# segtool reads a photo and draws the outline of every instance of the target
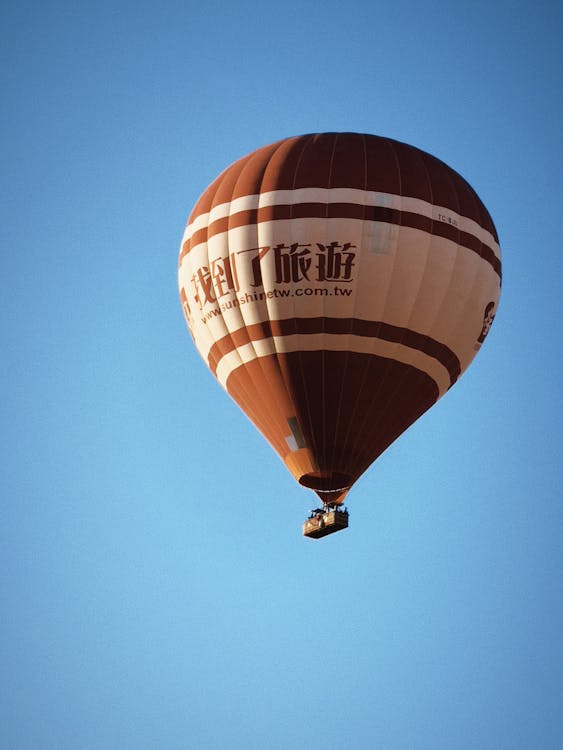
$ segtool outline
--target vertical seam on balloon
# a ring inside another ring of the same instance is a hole
[[[382,367],[382,376],[379,381],[376,391],[371,394],[370,409],[369,407],[357,425],[352,418],[347,434],[345,445],[348,446],[348,441],[353,424],[357,427],[355,436],[351,437],[349,450],[353,467],[354,475],[356,475],[359,467],[359,461],[355,454],[357,446],[362,438],[366,421],[371,415],[373,406],[377,399],[378,394],[386,380],[387,372],[391,366],[391,360],[387,359],[385,363]],[[385,298],[383,303],[380,323],[385,323],[385,311],[387,304],[389,292],[392,284],[393,274],[396,263],[398,242],[396,242],[391,267],[388,276],[388,283],[385,292]],[[399,184],[399,196],[403,198],[403,191],[400,165],[400,161],[392,140],[388,139],[384,139],[391,149],[396,165]],[[358,392],[356,404],[353,414],[355,415],[357,407],[360,402],[360,395],[367,384],[369,373],[373,364],[373,359],[368,362],[360,388]],[[401,220],[402,212],[399,211],[398,231],[401,231]],[[373,338],[378,338],[376,334]]]
[[[342,445],[342,453],[345,454],[349,453],[348,446],[355,420],[356,413],[360,403],[361,394],[366,386],[368,380],[368,376],[374,360],[371,357],[367,359],[363,374],[356,392],[356,396],[353,409],[351,410],[348,427]],[[354,460],[353,454],[350,454],[350,472],[356,479]],[[377,332],[381,329],[382,317],[376,331],[373,335],[374,341],[377,337]],[[366,158],[366,180],[367,178],[367,156]],[[352,448],[355,444],[354,439],[352,436]]]
[[[432,332],[435,321],[440,319],[440,314],[445,302],[449,295],[451,290],[453,281],[455,277],[455,270],[458,260],[461,256],[460,251],[462,247],[459,242],[460,234],[458,230],[458,241],[456,245],[455,258],[451,273],[449,279],[441,304],[438,308],[432,325],[430,328],[430,332]],[[461,203],[458,191],[458,184],[456,179],[451,179],[450,173],[446,171],[452,187],[452,192],[456,200],[456,213],[461,217]],[[450,337],[444,337],[447,341]]]
[[[311,410],[309,406],[308,399],[304,399],[306,406],[306,410],[312,444],[311,446],[315,462],[318,466],[318,458],[319,454],[317,442]],[[297,173],[305,152],[310,145],[311,140],[314,140],[315,134],[307,135],[295,167],[292,185],[292,190],[296,190]],[[304,376],[304,368],[303,363],[302,354],[299,350],[296,355],[303,393],[306,393],[306,380]],[[292,300],[294,318],[295,333],[299,335],[296,311],[295,306],[295,296]],[[294,221],[294,203],[291,204],[290,211],[290,222]]]
[[[335,421],[335,426],[333,440],[332,453],[329,466],[334,469],[337,456],[337,448],[339,444],[338,438],[340,431],[340,424],[342,416],[342,409],[343,397],[345,390],[347,373],[350,361],[350,343],[356,314],[358,294],[353,294],[352,313],[349,317],[349,329],[345,336],[343,371],[341,378],[341,385],[337,410]],[[358,254],[358,261],[363,254],[365,229],[366,227],[366,212],[365,208],[366,204],[367,179],[367,151],[365,135],[361,134],[361,141],[363,153],[364,177],[363,189],[364,191],[364,211],[362,221],[360,252]],[[338,467],[339,472],[344,473],[348,473],[348,461],[346,466],[342,465],[343,460],[345,457],[342,449],[342,445],[339,446],[343,456],[339,456],[340,464]],[[355,404],[359,403],[359,393],[356,393]]]
[[[246,373],[254,386],[255,392],[250,394],[243,388],[249,399],[249,404],[255,404],[258,400],[261,405],[258,411],[262,417],[263,424],[270,429],[273,438],[277,431],[276,427],[277,421],[275,413],[271,408],[268,400],[259,395],[260,391],[256,380],[251,373],[251,369],[246,367],[246,363],[241,358],[231,332],[226,323],[222,313],[221,318],[224,322],[225,327],[233,345],[234,351],[236,351],[243,369]],[[236,179],[233,185],[231,197],[229,203],[232,204],[232,197],[236,191],[236,188],[242,176],[248,167],[252,162],[252,157],[245,162]],[[265,382],[268,382],[259,354],[252,340],[250,338],[248,343],[255,355],[254,360],[259,362],[259,366],[263,373]],[[248,322],[244,317],[241,306],[235,308],[240,314],[244,329],[248,328]],[[227,227],[227,240],[226,238],[227,252],[229,249],[229,227]],[[229,210],[229,221],[231,215]],[[256,236],[258,232],[256,227]],[[260,319],[263,316],[259,314]]]
[[[296,372],[291,378],[288,373],[292,368],[285,362],[287,355],[285,351],[280,352],[273,333],[270,328],[273,343],[282,375],[290,400],[293,404],[295,415],[300,423],[305,415],[301,413],[297,414],[295,401],[296,397],[294,380],[299,378],[301,382],[301,391],[305,392],[304,368],[300,352],[294,352],[292,357],[297,363]],[[301,148],[295,167],[292,184],[292,190],[295,190],[296,176],[304,153],[310,142],[312,135],[303,135],[295,141],[300,144]],[[308,404],[307,399],[300,399],[301,408],[304,400],[306,408],[306,415],[309,426],[308,433],[311,437],[313,451],[316,459],[317,454],[315,436],[311,414]],[[292,296],[291,301],[293,312],[291,319],[294,334],[299,335],[297,318],[295,306],[296,298]],[[293,202],[289,211],[290,233],[292,228],[293,214]],[[301,425],[302,432],[306,433]]]
[[[489,273],[488,265],[479,263],[476,268],[467,297],[465,303],[461,309],[454,323],[449,329],[447,334],[444,338],[445,342],[451,340],[461,321],[465,319],[468,306],[472,301],[474,291],[481,277]],[[475,209],[475,215],[478,217],[480,226],[484,226],[483,217],[483,213],[481,207],[483,205],[467,182],[467,187],[466,194],[470,196]],[[461,254],[462,246],[458,244],[456,250],[456,263]],[[460,362],[462,368],[460,374],[463,374],[470,362],[464,364]],[[452,181],[454,184],[454,189],[458,198],[458,207],[460,204],[456,182]],[[482,257],[484,244],[481,240],[479,256]],[[470,361],[474,358],[476,353],[474,350]],[[458,209],[458,214],[462,214]]]
[[[333,465],[328,461],[329,448],[328,447],[327,420],[326,385],[326,374],[325,370],[327,363],[327,358],[326,351],[324,347],[325,342],[326,322],[326,304],[324,296],[321,296],[322,317],[321,332],[323,344],[321,351],[321,403],[322,407],[321,424],[321,432],[322,446],[321,453],[323,468],[330,471]],[[328,174],[327,195],[327,200],[325,210],[324,232],[323,243],[326,247],[328,235],[329,204],[334,166],[334,159],[338,141],[338,133],[336,133],[333,142]]]
[[[212,332],[212,328],[205,325],[200,328],[198,336],[205,336],[205,341],[208,345],[208,354],[212,348],[216,340]],[[248,417],[252,420],[253,415],[257,416],[257,412],[253,408],[253,401],[248,392],[243,387],[242,391],[244,396],[245,407],[245,411]],[[206,236],[204,255],[206,262],[209,268],[209,247],[207,238]],[[188,254],[183,262],[188,262],[191,268],[192,263],[191,254]],[[212,202],[220,183],[218,183],[215,191],[211,200]],[[226,383],[223,385],[224,390],[229,393]],[[237,352],[241,366],[243,363]]]
[[[232,372],[240,368],[248,374],[250,381],[254,383],[254,380],[245,366],[246,364],[243,360],[239,352],[235,342],[232,336],[232,332],[229,327],[227,321],[221,312],[221,319],[227,332],[227,336],[230,338],[232,345],[232,350],[236,355],[240,364],[236,368],[232,368]],[[248,392],[242,384],[240,387],[241,391],[245,396],[249,404],[254,405],[257,399],[252,393]],[[233,185],[232,192],[229,201],[229,206],[232,201],[232,196],[235,190],[238,180],[246,165],[246,162]],[[240,317],[240,321],[243,325],[245,329],[247,324],[242,315],[240,307],[236,307],[236,312]],[[271,423],[270,416],[266,407],[264,415],[267,419],[263,420],[269,424]],[[228,228],[227,226],[226,239],[227,256],[228,256],[229,242]],[[225,388],[227,385],[229,375],[225,380]],[[215,287],[212,276],[213,287]],[[230,208],[229,213],[230,216]]]
[[[428,270],[428,266],[432,253],[432,247],[435,241],[433,231],[435,218],[432,216],[429,234],[427,232],[426,258],[415,301],[412,307],[406,327],[410,329],[413,315],[418,299],[420,295],[420,291],[423,287],[425,278]],[[434,193],[432,183],[432,179],[425,160],[425,156],[421,153],[420,157],[423,168],[426,173],[430,194],[430,204],[435,207]],[[424,336],[425,341],[431,340],[430,332],[433,326],[429,324],[427,332]],[[394,432],[396,429],[395,425],[400,424],[400,420],[396,419],[389,423],[390,428],[394,426],[391,432]],[[437,395],[436,402],[443,395],[437,385]],[[459,209],[459,198],[457,204]],[[449,283],[446,287],[446,293]]]
[[[206,324],[199,329],[198,338],[205,337],[206,344],[209,345],[207,356],[215,343],[215,339],[213,335],[210,327]],[[209,250],[208,241],[206,235],[205,244],[205,248],[203,252],[205,261],[209,268]],[[188,253],[186,260],[189,265],[190,271],[192,268],[192,255]],[[208,362],[206,362],[207,366]]]
[[[432,217],[430,231],[426,233],[426,254],[423,269],[420,278],[417,291],[415,295],[405,327],[408,331],[412,328],[411,323],[414,311],[416,307],[420,292],[424,285],[425,278],[428,268],[433,242],[433,234],[432,232],[434,221]],[[431,177],[422,155],[417,152],[417,157],[419,158],[427,177],[427,182],[430,194],[430,202],[433,207],[435,204]],[[393,399],[399,393],[409,372],[405,370],[403,375],[398,379],[393,390]],[[397,419],[389,421],[389,427],[391,432],[395,432],[392,426],[402,423],[397,414]],[[429,333],[423,334],[425,342],[429,340]],[[399,346],[403,340],[402,336],[395,346]],[[436,383],[438,398],[440,397],[439,389]]]
[[[440,305],[437,310],[432,326],[430,328],[430,333],[432,333],[436,321],[440,319],[442,310],[451,293],[453,281],[456,276],[455,269],[463,255],[464,247],[457,241],[455,248],[455,258],[452,267],[448,283]],[[452,188],[452,192],[456,199],[456,213],[461,216],[461,203],[458,190],[458,180],[450,178],[449,172],[447,172],[450,182]],[[444,344],[452,339],[452,331],[454,331],[461,316],[461,311],[455,323],[447,328],[447,332],[440,338]],[[479,273],[479,267],[483,264],[478,264],[477,270],[471,283],[471,291],[473,290],[476,278]],[[469,293],[466,303],[462,309],[464,311],[467,305],[467,301],[473,296]],[[457,379],[463,374],[464,369],[460,361],[461,370]],[[459,357],[456,351],[452,349],[456,357]],[[478,210],[475,215],[480,218]],[[451,322],[451,317],[447,319]],[[481,241],[481,247],[484,245]],[[481,222],[478,223],[482,226]]]
[[[395,377],[393,381],[392,386],[387,404],[379,410],[375,422],[371,423],[367,429],[368,432],[373,432],[377,433],[378,427],[385,419],[394,401],[401,392],[406,378],[409,376],[410,370],[404,369],[401,374]],[[394,344],[395,351],[403,342],[406,331],[409,327],[408,324],[412,316],[412,310],[416,302],[416,294],[415,301],[412,305],[408,318],[403,327],[405,331]],[[391,368],[391,361],[395,357],[390,357],[384,367],[384,374],[379,387],[382,387],[389,377],[389,372]],[[428,260],[428,253],[427,253],[422,274],[419,283],[418,290],[419,292]],[[389,294],[388,292],[383,310],[383,320],[386,320],[385,310],[389,299]],[[366,424],[367,416],[363,420],[360,432],[364,433],[364,425]],[[403,195],[403,189],[401,184],[400,194],[402,199]],[[413,152],[409,149],[409,159]],[[393,150],[396,154],[395,146],[392,145]],[[393,269],[395,268],[395,264],[393,264]]]
[[[286,399],[288,404],[292,404],[294,397],[291,389],[291,385],[286,375],[286,370],[287,366],[283,359],[283,353],[280,353],[271,325],[272,316],[270,314],[270,308],[266,294],[264,301],[266,306],[268,330],[274,349],[280,380],[283,385]],[[258,192],[259,197],[262,193],[262,188],[268,169],[270,163],[279,150],[287,145],[287,141],[282,139],[278,144],[275,150],[271,153],[262,175]],[[261,248],[260,237],[260,228],[261,224],[258,221],[256,225],[257,237],[257,244]],[[284,425],[285,431],[286,436],[289,429],[289,425]],[[289,445],[286,444],[287,452],[290,452]],[[260,265],[262,265],[262,259],[260,259]]]

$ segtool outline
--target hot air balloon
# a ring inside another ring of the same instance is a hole
[[[468,183],[445,163],[415,147],[384,137],[351,133],[324,133],[291,137],[258,149],[230,166],[205,190],[192,211],[182,239],[179,260],[179,290],[186,320],[197,349],[213,374],[270,443],[299,484],[314,491],[323,502],[304,523],[304,534],[315,538],[348,526],[348,515],[342,503],[351,486],[385,449],[457,382],[484,341],[497,309],[501,283],[501,264],[497,233],[488,211]]]

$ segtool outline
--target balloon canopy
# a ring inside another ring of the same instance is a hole
[[[501,283],[501,264],[497,233],[487,210],[467,182],[444,163],[417,148],[383,137],[350,133],[325,133],[292,137],[259,149],[232,164],[205,190],[191,213],[182,241],[179,260],[179,289],[185,315],[194,342],[210,370],[274,448],[298,482],[318,493],[325,503],[338,504],[357,479],[380,454],[459,379],[484,341],[497,309]]]

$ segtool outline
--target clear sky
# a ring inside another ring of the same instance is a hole
[[[561,507],[560,503],[561,239],[561,17],[555,2],[310,2],[54,2],[4,1],[0,10],[2,106],[2,450],[0,549],[0,746],[10,750],[559,750],[561,746]],[[371,467],[349,495],[350,530],[317,542],[302,538],[300,526],[314,497],[294,483],[282,463],[206,370],[187,334],[177,294],[177,253],[184,225],[197,196],[224,167],[253,149],[288,135],[345,129],[388,136],[426,149],[461,173],[479,193],[497,225],[505,270],[500,309],[486,344],[462,380]]]

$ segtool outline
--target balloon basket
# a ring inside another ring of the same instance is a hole
[[[336,506],[325,506],[324,508],[313,510],[303,525],[303,535],[309,538],[317,539],[347,528],[349,516],[347,509]]]

